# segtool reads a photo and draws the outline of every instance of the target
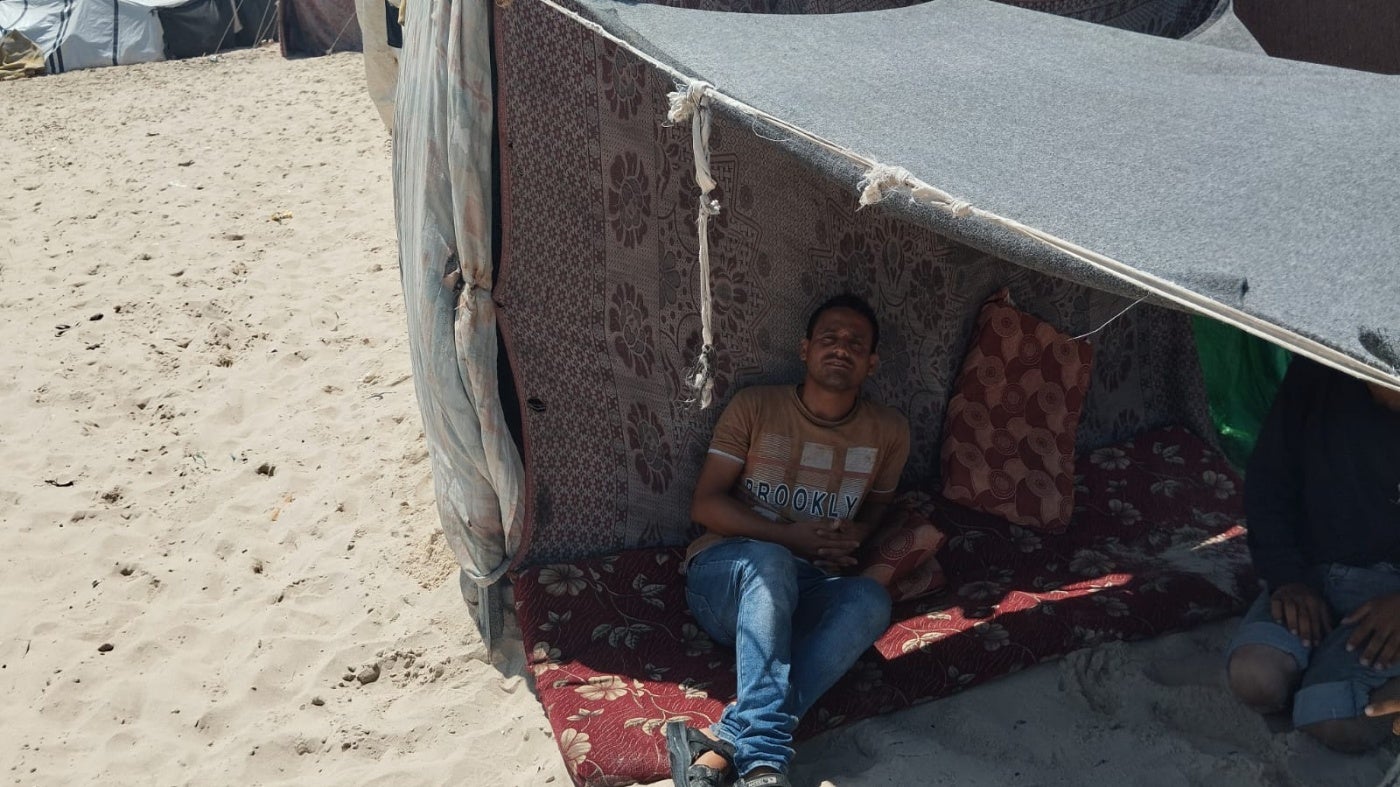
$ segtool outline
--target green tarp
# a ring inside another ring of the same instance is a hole
[[[1210,318],[1193,317],[1193,326],[1213,419],[1220,438],[1220,445],[1232,463],[1242,469],[1254,447],[1257,434],[1291,358],[1291,352]]]

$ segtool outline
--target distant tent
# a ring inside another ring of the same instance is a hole
[[[1350,0],[1346,2],[1317,3],[1312,0],[1235,0],[1235,10],[1240,19],[1267,53],[1273,56],[1387,74],[1400,74],[1400,5],[1393,0]]]
[[[236,46],[256,43],[273,33],[274,14],[272,6],[277,0],[97,0],[0,0],[0,37],[15,30],[34,42],[43,54],[46,72],[52,74],[92,67],[132,64],[211,54]]]
[[[282,51],[285,56],[300,55],[320,56],[339,51],[362,51],[362,36],[357,17],[355,0],[281,0],[278,4],[279,29]]]
[[[36,43],[44,55],[47,73],[54,74],[76,69],[157,61],[164,58],[164,41],[158,13],[162,0],[117,0],[111,3],[100,3],[95,0],[60,0],[56,2],[16,2],[12,0],[0,0],[0,33],[17,30]]]
[[[250,46],[276,38],[277,0],[188,0],[180,4],[162,8],[158,13],[165,32],[166,58],[173,59],[202,56],[235,47]]]
[[[402,48],[402,27],[399,21],[400,9],[388,0],[357,0],[356,4],[358,21],[362,36],[367,88],[370,96],[387,128],[392,132],[395,100],[399,66],[399,54]]]
[[[254,46],[263,42],[278,39],[278,0],[233,0],[239,21],[234,31],[234,43],[238,46]]]
[[[176,59],[201,56],[218,52],[234,26],[235,12],[230,0],[190,0],[181,4],[160,9],[158,13],[165,34],[167,59]]]

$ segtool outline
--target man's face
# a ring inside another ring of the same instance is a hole
[[[878,356],[872,351],[873,327],[867,319],[855,311],[845,308],[833,308],[822,313],[813,329],[811,338],[803,340],[800,345],[800,357],[806,366],[808,381],[833,392],[843,392],[858,388],[878,367]]]
[[[1400,411],[1400,391],[1388,388],[1372,383],[1368,382],[1367,385],[1374,399],[1379,403],[1392,410]]]

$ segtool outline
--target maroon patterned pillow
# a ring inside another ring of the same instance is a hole
[[[926,513],[911,504],[901,504],[890,516],[863,554],[859,567],[862,574],[878,581],[887,588],[894,603],[917,599],[941,591],[947,585],[945,573],[936,558],[936,554],[946,541],[946,534],[937,527]]]
[[[982,308],[974,340],[957,380],[947,412],[942,450],[943,495],[950,500],[1023,526],[1053,532],[1064,531],[1073,513],[1075,437],[1090,378],[1092,348],[1085,342],[1074,340],[1045,322],[1014,307],[1005,288],[989,298]]]

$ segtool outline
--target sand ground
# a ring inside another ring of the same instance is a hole
[[[440,538],[408,359],[393,225],[388,138],[365,93],[362,61],[356,54],[290,61],[264,48],[205,59],[90,71],[0,85],[0,145],[10,197],[0,205],[0,359],[0,692],[0,767],[14,784],[374,784],[541,785],[569,782],[516,647],[490,658],[461,604],[453,560]],[[1354,758],[1330,754],[1295,732],[1278,732],[1231,702],[1221,682],[1219,654],[1231,627],[1222,624],[1150,643],[1092,649],[953,698],[830,733],[799,750],[799,785],[1375,785],[1390,766],[1394,749]]]
[[[440,537],[408,359],[393,220],[389,139],[366,95],[359,55],[285,61],[274,47],[203,59],[81,72],[0,85],[0,130],[10,196],[0,207],[0,312],[4,313],[0,397],[0,620],[0,689],[7,698],[0,744],[6,774],[16,783],[203,784],[266,783],[540,784],[568,778],[525,679],[493,667],[464,612],[452,559]],[[341,679],[369,667],[375,682]]]

